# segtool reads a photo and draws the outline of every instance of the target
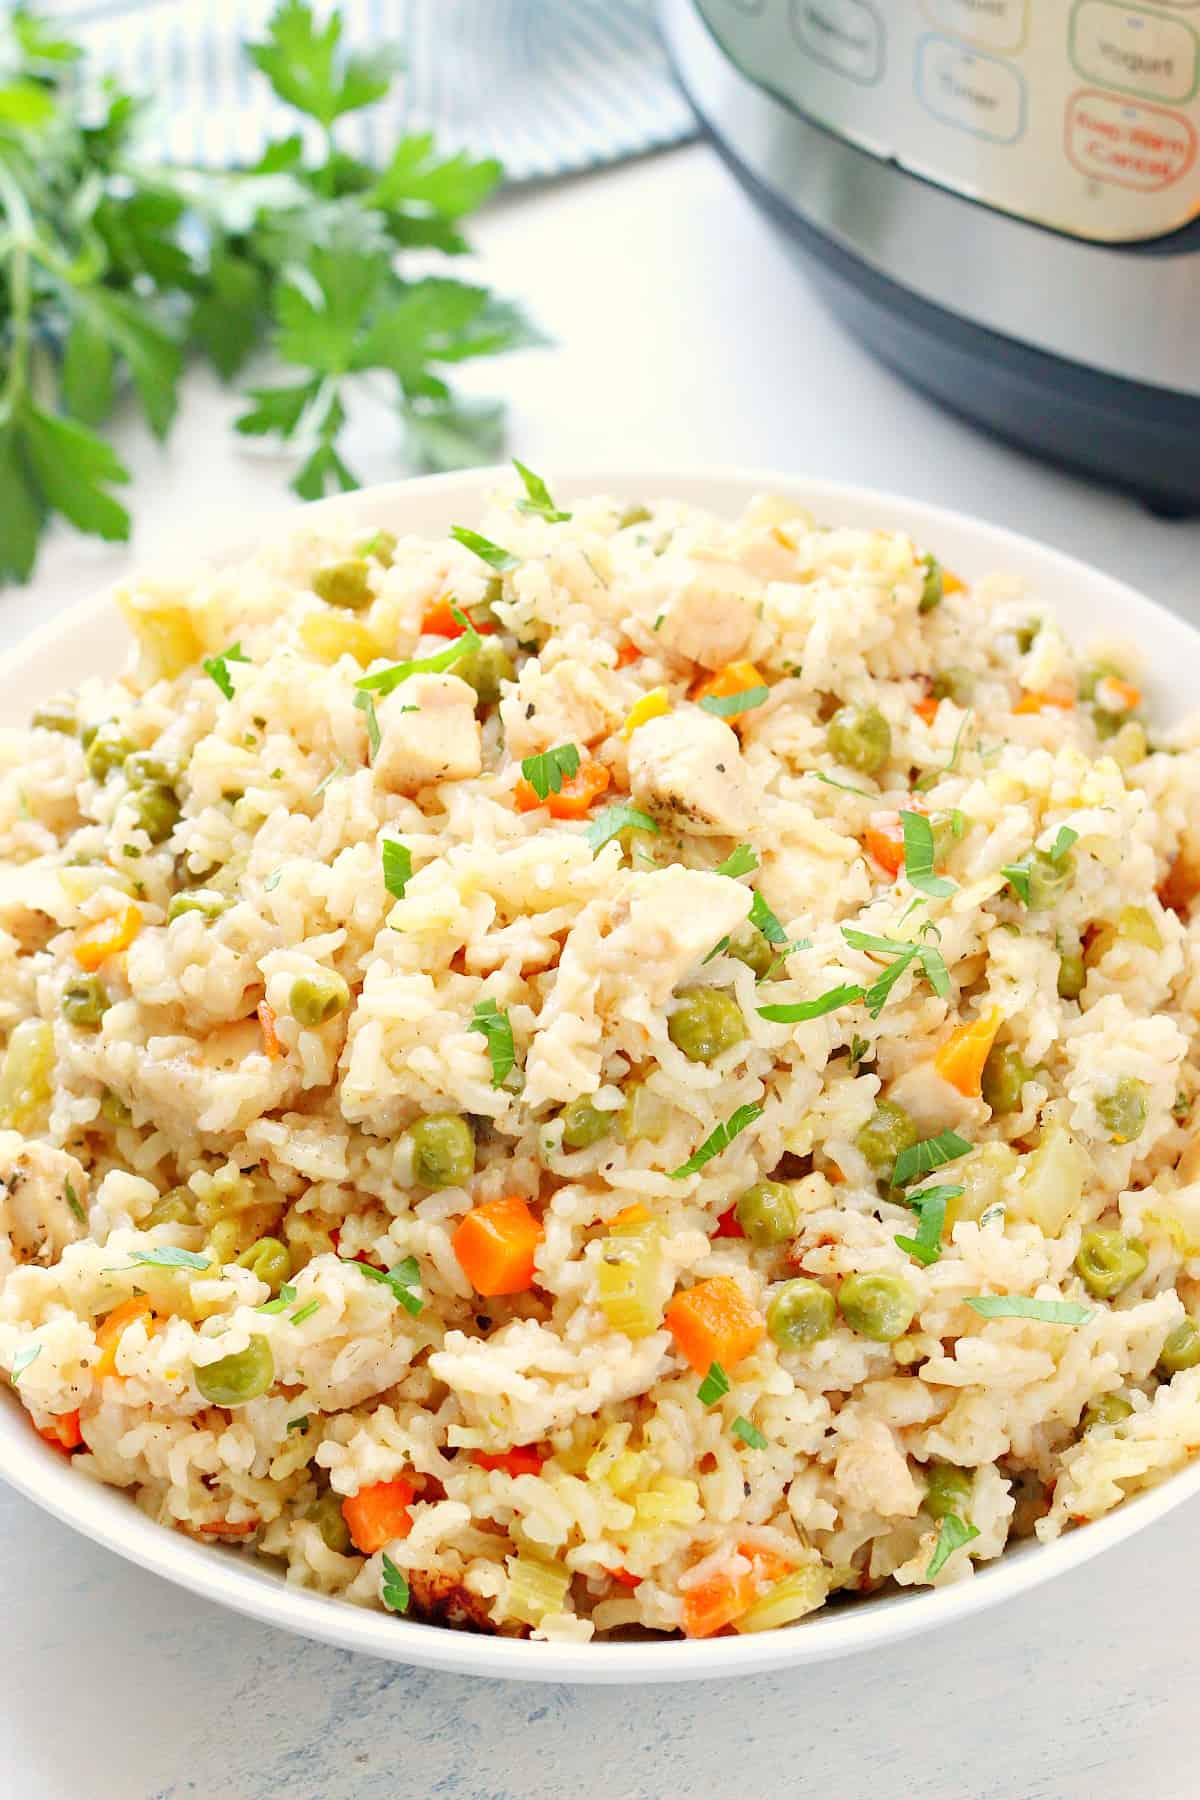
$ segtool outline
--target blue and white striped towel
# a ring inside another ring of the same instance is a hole
[[[574,172],[678,142],[695,133],[695,121],[669,72],[654,26],[652,0],[340,0],[347,44],[356,48],[394,42],[403,46],[407,71],[384,102],[339,126],[346,148],[380,161],[397,134],[432,128],[442,148],[500,157],[510,181],[526,181]],[[242,52],[243,42],[261,37],[274,0],[134,0],[65,4],[45,8],[70,26],[89,51],[93,67],[155,97],[163,159],[212,165],[255,158],[267,139],[294,127]]]

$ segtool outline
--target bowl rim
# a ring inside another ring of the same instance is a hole
[[[435,1670],[507,1679],[588,1683],[689,1680],[739,1675],[835,1659],[957,1622],[1079,1566],[1152,1524],[1200,1491],[1200,1459],[1097,1519],[1050,1542],[1018,1546],[948,1587],[890,1593],[776,1632],[707,1639],[608,1640],[569,1644],[467,1633],[390,1615],[289,1584],[273,1568],[229,1549],[201,1544],[142,1515],[124,1492],[80,1477],[61,1456],[24,1427],[24,1411],[12,1395],[0,1410],[0,1474],[21,1494],[88,1538],[140,1567],[253,1619],[339,1647]],[[858,515],[856,522],[909,531],[919,541],[958,537],[1001,570],[1008,563],[1040,572],[1048,586],[1084,584],[1122,609],[1146,646],[1157,645],[1150,669],[1161,671],[1176,656],[1200,663],[1200,631],[1125,583],[1035,539],[948,508],[874,489],[781,471],[717,466],[618,468],[607,466],[556,471],[551,485],[561,498],[656,493],[702,505],[734,507],[761,493],[778,493],[811,508]],[[311,504],[287,506],[263,516],[253,537],[198,562],[196,570],[227,563],[300,527],[380,522],[388,508],[409,511],[429,501],[457,498],[477,510],[491,491],[513,483],[506,465],[380,484]],[[47,620],[0,654],[0,673],[11,674],[111,615],[115,591],[155,572],[151,567],[122,578]]]

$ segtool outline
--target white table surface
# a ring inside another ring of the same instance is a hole
[[[1181,1800],[1200,1791],[1193,1731],[1200,1658],[1195,1502],[1128,1545],[1042,1591],[935,1637],[816,1669],[719,1685],[594,1689],[494,1684],[403,1669],[276,1634],[191,1597],[91,1546],[0,1486],[0,1793],[24,1800],[225,1800],[397,1800],[557,1800],[573,1792],[613,1800],[814,1795],[859,1800]],[[1200,522],[1169,523],[992,443],[910,391],[847,338],[806,288],[785,245],[747,204],[709,150],[695,147],[497,205],[476,231],[488,279],[529,300],[557,346],[481,368],[478,386],[512,396],[512,447],[544,474],[564,465],[738,463],[808,472],[936,500],[1032,534],[1099,563],[1200,620]],[[134,472],[138,531],[131,556],[157,560],[240,536],[283,498],[284,467],[239,445],[227,430],[237,403],[203,374],[191,375],[177,430],[163,453],[130,424],[121,441]],[[0,602],[0,642],[125,569],[131,555],[61,534],[46,549],[33,586]],[[365,480],[394,474],[385,420],[364,418],[353,460]]]

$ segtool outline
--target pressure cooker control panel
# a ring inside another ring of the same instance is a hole
[[[1133,6],[1113,0],[695,0],[716,40],[743,73],[811,118],[864,149],[985,203],[1084,238],[1116,242],[1152,239],[1178,229],[1200,213],[1200,0],[1158,0]]]

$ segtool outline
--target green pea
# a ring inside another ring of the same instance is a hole
[[[932,696],[937,699],[950,698],[956,705],[966,708],[973,701],[976,685],[976,677],[971,671],[959,665],[951,665],[935,676],[932,683]]]
[[[754,1246],[763,1247],[780,1244],[794,1237],[799,1223],[799,1212],[792,1189],[783,1182],[765,1181],[753,1185],[740,1196],[735,1207],[736,1218],[747,1238]]]
[[[64,988],[61,1001],[61,1012],[68,1023],[80,1028],[90,1029],[98,1026],[110,1003],[106,988],[97,976],[76,979]]]
[[[327,1548],[341,1555],[351,1554],[352,1546],[350,1531],[343,1514],[341,1499],[333,1490],[328,1490],[308,1509],[307,1518],[316,1525]]]
[[[1116,1085],[1112,1092],[1096,1101],[1096,1113],[1101,1123],[1115,1143],[1126,1143],[1135,1140],[1144,1128],[1147,1117],[1147,1088],[1145,1082],[1125,1076]]]
[[[266,1284],[274,1296],[292,1273],[291,1255],[286,1245],[276,1238],[268,1236],[260,1239],[234,1259],[237,1266],[251,1270],[257,1278]]]
[[[128,1125],[132,1119],[131,1109],[110,1089],[105,1089],[100,1101],[100,1116],[109,1124],[115,1127]]]
[[[635,503],[626,507],[618,516],[617,530],[623,530],[638,524],[649,522],[653,516],[651,510],[641,503]]]
[[[1023,1085],[1032,1078],[1033,1073],[1014,1048],[994,1045],[984,1064],[981,1086],[982,1098],[994,1114],[1011,1114],[1021,1110]]]
[[[828,751],[843,765],[866,774],[876,774],[887,762],[891,752],[891,731],[886,719],[877,707],[845,706],[838,710],[830,720],[825,734]]]
[[[835,1322],[836,1308],[833,1295],[817,1281],[801,1278],[787,1282],[775,1293],[768,1306],[766,1316],[768,1332],[777,1346],[785,1350],[805,1349],[828,1336]]]
[[[1194,1318],[1188,1316],[1171,1330],[1164,1341],[1157,1365],[1157,1371],[1165,1380],[1181,1371],[1200,1365],[1200,1326]]]
[[[166,1224],[183,1224],[190,1225],[195,1223],[195,1195],[185,1186],[171,1188],[157,1200],[143,1223],[145,1228]]]
[[[48,700],[33,713],[31,722],[34,727],[73,737],[78,736],[79,724],[75,704],[72,699],[60,697]]]
[[[846,1323],[859,1334],[877,1342],[892,1342],[906,1333],[917,1310],[917,1298],[909,1283],[901,1276],[884,1271],[868,1271],[848,1276],[842,1283],[837,1296],[838,1306]]]
[[[370,586],[367,563],[361,559],[347,559],[322,567],[313,575],[312,588],[318,597],[330,605],[354,611],[362,610],[370,606],[374,597]]]
[[[855,1145],[876,1174],[889,1176],[898,1155],[919,1141],[920,1132],[915,1122],[905,1110],[894,1102],[885,1100],[877,1103],[872,1115],[856,1136]]]
[[[938,561],[931,553],[922,558],[925,571],[924,580],[918,610],[922,615],[938,608],[944,597],[944,579],[942,567]]]
[[[560,1115],[563,1125],[562,1141],[564,1148],[575,1150],[589,1147],[607,1136],[613,1128],[616,1115],[611,1111],[601,1111],[585,1098],[580,1098],[563,1108]]]
[[[1086,1407],[1081,1420],[1081,1428],[1085,1431],[1100,1427],[1116,1426],[1133,1414],[1133,1404],[1126,1397],[1114,1392],[1110,1392],[1099,1396]]]
[[[247,1403],[267,1391],[274,1380],[274,1361],[269,1341],[265,1336],[253,1335],[245,1349],[193,1370],[196,1387],[204,1398],[212,1404],[223,1407],[231,1407]]]
[[[293,981],[289,994],[288,1005],[291,1015],[302,1027],[315,1029],[346,1009],[350,1002],[350,989],[344,979],[334,971],[323,971],[312,977],[300,976]]]
[[[384,567],[391,567],[398,541],[394,533],[386,529],[381,529],[359,547],[359,554],[364,557],[372,557]]]
[[[747,1036],[744,1017],[732,996],[724,990],[711,987],[701,987],[690,990],[681,997],[668,1022],[668,1033],[673,1043],[690,1061],[710,1063]]]
[[[1061,999],[1077,1000],[1085,984],[1086,974],[1084,959],[1081,947],[1066,945],[1060,936],[1058,943],[1060,962],[1057,980],[1057,990]]]
[[[926,1490],[922,1504],[927,1514],[935,1520],[940,1520],[951,1514],[963,1517],[973,1495],[974,1481],[971,1472],[945,1461],[934,1461],[928,1465],[926,1472]]]
[[[170,784],[176,772],[163,760],[147,750],[131,753],[125,760],[123,773],[129,787],[142,787],[155,784]]]
[[[451,671],[475,689],[478,703],[482,705],[494,704],[500,699],[502,682],[514,680],[516,671],[511,658],[500,642],[494,637],[481,636],[477,646],[459,658]]]
[[[209,889],[198,889],[174,895],[168,904],[167,919],[169,923],[188,913],[198,913],[207,920],[211,921],[220,916],[232,903],[229,897]]]
[[[406,1132],[412,1147],[414,1179],[421,1185],[436,1189],[453,1186],[463,1186],[473,1175],[475,1164],[475,1145],[473,1133],[468,1121],[455,1113],[430,1114],[415,1122]]]
[[[1082,1231],[1075,1267],[1089,1292],[1099,1298],[1112,1299],[1144,1273],[1148,1260],[1147,1248],[1141,1240],[1127,1237],[1116,1229],[1091,1226]]]
[[[102,782],[115,770],[121,767],[134,748],[131,741],[110,722],[96,729],[86,749],[85,760],[88,772],[95,781]]]
[[[181,807],[174,789],[164,784],[154,783],[142,787],[136,792],[134,809],[138,824],[153,844],[160,844],[170,836],[181,815]]]
[[[766,975],[774,962],[776,953],[767,939],[757,927],[745,922],[731,934],[726,953],[747,966],[760,978]]]

